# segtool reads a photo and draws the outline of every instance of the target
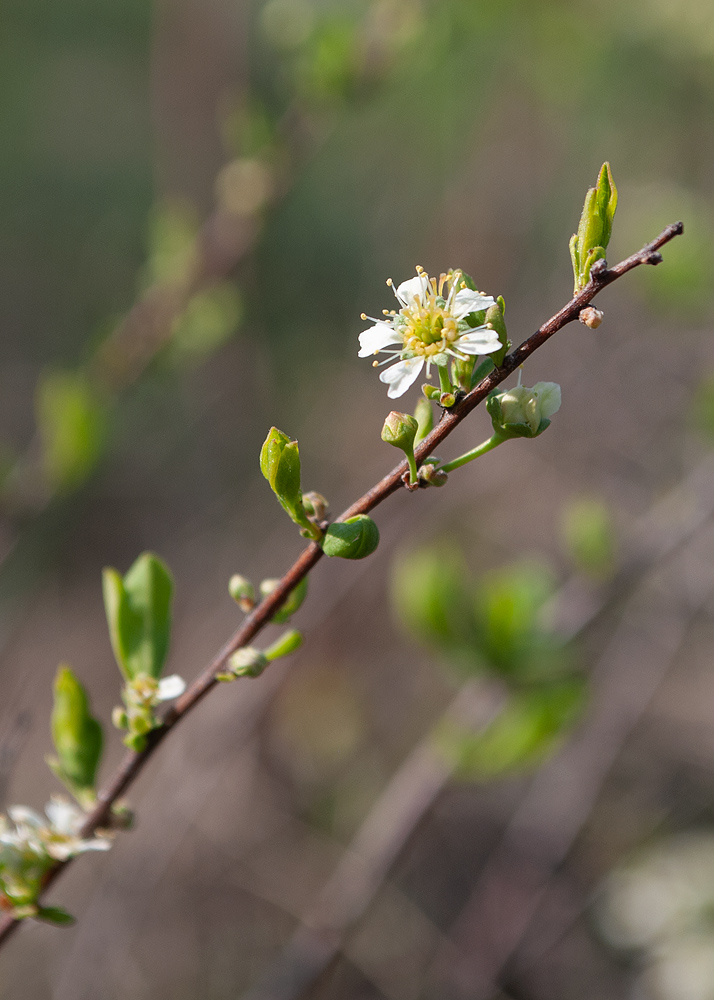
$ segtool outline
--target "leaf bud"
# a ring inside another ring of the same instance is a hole
[[[330,525],[323,540],[322,546],[325,554],[330,557],[338,557],[350,559],[361,559],[371,554],[376,549],[379,542],[379,531],[374,521],[366,515],[361,514],[341,522],[336,522]]]
[[[430,385],[429,383],[422,384],[422,390],[424,397],[428,400],[438,401],[442,392],[439,387]]]
[[[286,623],[300,608],[307,594],[308,584],[307,577],[304,577],[293,589],[271,619],[272,623],[281,624]],[[267,579],[262,581],[259,587],[261,598],[265,598],[273,592],[280,582],[278,579]]]
[[[591,329],[596,329],[601,325],[604,315],[602,311],[592,306],[588,306],[580,311],[579,316],[579,321]]]
[[[263,652],[267,661],[270,662],[289,655],[297,650],[302,645],[303,639],[302,634],[298,631],[293,629],[286,632]]]
[[[494,430],[499,437],[505,439],[520,437],[532,438],[537,436],[549,426],[551,416],[561,407],[561,387],[555,383],[540,382],[531,388],[517,386],[502,393],[494,393],[487,398],[486,407],[491,417]]]
[[[416,446],[430,433],[433,428],[433,410],[428,399],[420,397],[415,409],[414,415],[418,424],[418,428],[414,443]]]
[[[253,584],[246,578],[238,574],[234,574],[230,579],[228,587],[230,595],[243,611],[247,613],[251,611],[255,605],[255,592]]]
[[[424,484],[439,487],[444,486],[448,480],[448,474],[440,470],[433,464],[429,463],[421,466],[419,469],[419,481]]]
[[[329,509],[329,504],[325,497],[316,491],[311,491],[302,495],[303,506],[308,517],[318,522],[323,521]]]

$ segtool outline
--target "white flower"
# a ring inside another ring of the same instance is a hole
[[[186,689],[186,682],[178,675],[172,675],[162,678],[159,682],[157,696],[159,701],[165,701],[174,699],[180,696]]]
[[[46,818],[25,806],[13,806],[8,809],[8,816],[15,829],[3,818],[0,836],[0,844],[23,852],[28,851],[40,857],[48,857],[54,860],[63,861],[90,850],[107,850],[112,846],[108,838],[92,837],[83,839],[80,833],[86,814],[63,796],[53,796],[45,808]]]
[[[442,367],[448,364],[449,357],[464,360],[471,356],[493,353],[503,347],[497,333],[487,325],[469,327],[466,317],[473,313],[485,310],[496,303],[494,298],[466,287],[460,271],[443,274],[438,279],[430,277],[419,267],[416,276],[400,284],[394,291],[401,308],[397,311],[385,312],[386,319],[371,319],[375,325],[360,333],[360,358],[383,352],[390,356],[383,364],[397,362],[381,373],[380,380],[389,386],[388,397],[400,397],[415,381],[426,364],[428,378],[432,364]]]

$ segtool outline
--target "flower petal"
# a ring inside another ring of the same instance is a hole
[[[33,810],[24,806],[13,806],[8,808],[8,815],[15,824],[25,824],[36,828],[40,828],[44,826],[45,822],[41,816]]]
[[[558,411],[561,405],[561,388],[559,384],[548,382],[539,382],[534,385],[532,390],[536,395],[539,404],[541,417],[548,419]]]
[[[377,353],[384,348],[390,345],[403,343],[401,335],[396,332],[390,324],[384,323],[380,323],[359,334],[360,350],[357,357],[367,357]]]
[[[68,800],[60,796],[53,796],[45,807],[45,812],[54,830],[64,834],[75,834],[80,827],[84,814]]]
[[[161,679],[159,683],[157,696],[159,701],[171,700],[180,696],[186,690],[186,682],[178,675],[171,675]]]
[[[497,332],[485,326],[482,326],[463,334],[454,345],[457,350],[470,355],[489,354],[498,350],[503,346],[500,341]]]
[[[429,284],[428,274],[422,273],[402,283],[394,290],[397,298],[403,307],[413,307],[415,298],[420,305],[424,305]]]
[[[389,386],[388,398],[396,398],[405,393],[418,377],[424,365],[424,359],[420,355],[399,362],[383,371],[379,376],[381,381]]]
[[[495,304],[495,300],[492,296],[488,296],[470,289],[460,289],[455,296],[451,311],[457,319],[463,318],[471,313],[485,310]]]

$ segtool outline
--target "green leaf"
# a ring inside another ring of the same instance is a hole
[[[54,684],[54,703],[51,721],[52,736],[58,758],[49,765],[83,806],[94,797],[97,769],[102,755],[103,737],[101,724],[91,716],[87,692],[68,666],[59,665]]]
[[[41,920],[59,926],[70,926],[76,923],[76,918],[61,908],[57,907],[39,907],[35,915],[35,919]]]
[[[592,266],[596,260],[604,259],[611,236],[614,216],[617,207],[618,195],[612,176],[610,165],[606,161],[600,170],[596,187],[588,189],[585,199],[577,233],[570,241],[570,252],[574,275],[574,290],[576,294],[587,284]]]
[[[46,372],[40,378],[36,392],[36,419],[43,447],[42,460],[45,474],[50,485],[59,492],[71,492],[86,480],[102,453],[106,435],[106,415],[89,382],[81,373],[63,372]]]
[[[272,484],[273,489],[281,503],[292,511],[302,507],[301,474],[301,466],[297,441],[291,441],[283,447],[277,466]]]
[[[477,385],[495,369],[495,363],[491,357],[486,357],[474,370],[471,379],[471,388],[473,388]]]
[[[473,613],[471,608],[470,579],[461,553],[456,547],[442,544],[398,556],[393,566],[390,591],[392,605],[400,622],[413,638],[441,648],[452,653],[472,644],[474,637]]]
[[[557,748],[565,733],[575,723],[582,712],[586,699],[586,686],[581,679],[572,678],[556,685],[513,694],[504,710],[480,733],[467,732],[452,724],[441,728],[436,737],[438,746],[455,767],[458,776],[467,780],[491,780],[509,772],[525,770],[539,765]]]
[[[226,281],[217,284],[193,297],[189,302],[174,326],[171,343],[172,351],[179,358],[208,354],[217,349],[234,334],[241,321],[243,310],[240,294],[233,284]]]
[[[146,674],[157,679],[161,676],[169,645],[171,624],[172,577],[164,563],[152,553],[144,553],[136,561],[123,579],[115,569],[107,568],[103,574],[104,601],[113,651],[121,671],[128,680],[140,674]]]
[[[260,457],[260,464],[261,472],[268,481],[273,489],[276,475],[281,454],[285,446],[290,443],[290,438],[273,425],[270,430],[262,447]]]

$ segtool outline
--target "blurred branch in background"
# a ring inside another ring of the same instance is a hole
[[[436,963],[441,989],[455,995],[489,997],[499,991],[505,962],[516,951],[553,872],[565,857],[592,808],[604,778],[676,654],[690,624],[714,588],[708,560],[707,525],[714,513],[714,456],[710,453],[682,482],[633,525],[620,568],[612,580],[596,588],[582,573],[573,575],[541,608],[541,615],[557,623],[560,640],[568,644],[630,592],[623,619],[594,669],[587,672],[593,691],[586,721],[537,775],[486,868],[464,912]],[[275,964],[245,1000],[296,1000],[307,995],[336,959],[425,816],[449,782],[470,773],[488,781],[547,753],[554,736],[546,728],[533,743],[521,744],[516,729],[506,729],[502,752],[488,735],[488,727],[508,715],[508,685],[495,677],[467,680],[441,718],[401,765],[366,817],[342,861]],[[464,585],[461,566],[450,576],[443,549],[425,565],[424,555],[401,568],[398,599],[419,634],[438,643],[447,658],[455,656],[447,622],[456,623],[465,604],[456,593]],[[475,729],[485,736],[480,763],[468,738],[459,752],[454,731]],[[488,651],[472,651],[473,670],[488,659]],[[516,630],[527,628],[522,606],[513,619]],[[555,728],[573,728],[568,715]],[[410,610],[415,588],[423,597]],[[681,608],[676,607],[680,594],[687,594]],[[591,569],[606,563],[591,558]],[[607,558],[607,540],[600,551]]]

